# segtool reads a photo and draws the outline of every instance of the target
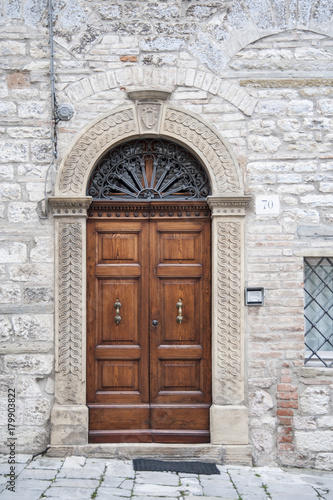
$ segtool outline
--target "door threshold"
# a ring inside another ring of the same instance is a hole
[[[245,465],[252,466],[252,457],[251,446],[247,445],[224,445],[202,444],[171,444],[149,443],[100,443],[98,444],[72,445],[51,445],[46,452],[46,456],[53,457],[80,456],[84,456],[88,458],[95,458],[129,460],[136,458],[149,458],[175,460],[197,460],[222,464]]]

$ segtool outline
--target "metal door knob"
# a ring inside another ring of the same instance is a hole
[[[153,320],[152,323],[152,324],[154,327],[158,326],[158,321],[157,320]]]

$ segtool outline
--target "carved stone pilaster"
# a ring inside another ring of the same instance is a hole
[[[243,196],[228,196],[224,197],[208,197],[208,203],[212,211],[212,246],[216,249],[212,257],[212,357],[212,373],[213,405],[211,409],[211,442],[215,444],[247,444],[248,440],[247,419],[247,410],[244,405],[244,346],[243,311],[243,240],[245,208],[251,198]]]
[[[56,254],[56,293],[55,330],[56,339],[55,344],[56,363],[55,372],[55,399],[56,403],[52,411],[51,440],[53,444],[65,444],[70,442],[83,443],[87,441],[86,431],[87,427],[87,415],[85,387],[86,357],[86,308],[85,304],[86,286],[86,254],[85,249],[87,208],[92,200],[88,197],[80,198],[71,198],[51,197],[49,201],[53,209],[55,220]]]

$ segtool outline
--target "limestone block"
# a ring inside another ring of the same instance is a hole
[[[44,198],[44,183],[38,183],[28,182],[26,185],[27,192],[28,190],[29,201],[38,201]]]
[[[333,99],[322,99],[318,101],[318,112],[326,116],[332,116],[333,114]]]
[[[28,340],[34,340],[51,341],[53,338],[53,316],[49,314],[39,314],[37,315],[13,315],[12,319],[14,331],[16,336]]]
[[[0,201],[2,201],[19,200],[21,196],[21,189],[19,184],[9,183],[1,183],[0,186]]]
[[[43,395],[42,391],[38,383],[40,379],[32,376],[23,375],[17,377],[17,393],[19,397],[24,398],[41,398]]]
[[[17,242],[8,241],[0,242],[0,260],[2,263],[19,262],[25,262],[27,258],[27,245],[23,243]]]
[[[312,417],[308,417],[294,416],[293,419],[293,427],[297,430],[312,430],[316,429],[316,423],[314,418]]]
[[[87,444],[88,440],[88,436],[87,432],[88,426],[88,408],[82,405],[70,406],[64,406],[54,405],[52,409],[51,424],[51,444],[57,445],[66,444]]]
[[[0,116],[5,117],[12,116],[10,115],[15,115],[17,109],[15,104],[11,102],[0,102]]]
[[[203,34],[199,34],[195,42],[190,46],[190,50],[193,55],[198,58],[202,63],[207,65],[212,71],[222,71],[227,65],[230,59],[228,55],[220,49],[218,45],[213,44],[207,36]],[[220,79],[219,82],[220,85]]]
[[[274,430],[276,426],[276,418],[272,417],[268,415],[266,415],[259,418],[252,418],[250,422],[250,428],[262,428],[264,427],[274,431]]]
[[[303,197],[302,196],[300,200],[302,204],[311,205],[315,207],[326,206],[327,206],[331,207],[333,203],[333,195],[318,195],[312,194]]]
[[[146,51],[158,52],[169,51],[178,51],[183,48],[186,42],[182,37],[155,36],[156,37],[148,37],[145,39],[140,41],[140,46],[141,50]]]
[[[254,448],[259,451],[263,453],[268,453],[272,451],[274,444],[274,430],[269,429],[265,428],[255,428],[251,430],[251,441]]]
[[[278,127],[287,132],[292,132],[296,131],[300,129],[300,124],[299,120],[295,119],[281,119],[283,120],[278,120],[277,125],[278,123]]]
[[[50,136],[50,129],[42,127],[8,127],[7,129],[7,133],[9,137],[14,138],[49,138]]]
[[[37,303],[52,303],[54,298],[53,291],[53,287],[47,287],[31,286],[25,288],[23,292],[23,299],[24,303],[28,304]]]
[[[26,425],[31,425],[35,424],[37,425],[41,425],[46,423],[50,417],[51,408],[51,404],[49,400],[41,398],[35,399],[36,398],[25,399],[24,417],[24,421]]]
[[[217,6],[213,5],[208,5],[201,4],[197,5],[192,5],[188,7],[185,14],[187,18],[194,19],[201,21],[201,20],[209,17],[215,13],[217,12]]]
[[[253,393],[249,395],[250,409],[250,413],[254,416],[259,416],[263,415],[273,408],[274,404],[271,396],[267,391],[260,390]]]
[[[27,355],[14,355],[4,355],[4,373],[30,374],[43,375],[50,374],[53,368],[53,356],[45,354],[35,355],[25,354]]]
[[[30,56],[36,59],[47,58],[49,57],[49,44],[45,44],[43,41],[37,40],[31,40],[30,43]]]
[[[333,182],[323,182],[319,184],[319,191],[324,192],[333,193]]]
[[[248,421],[247,408],[243,406],[226,406],[212,405],[210,410],[211,442],[213,444],[231,444],[233,445],[248,444]]]
[[[38,215],[36,209],[36,203],[24,202],[17,202],[9,204],[8,211],[8,218],[10,222],[15,223],[35,223],[39,222]]]
[[[23,5],[23,15],[24,23],[28,26],[35,27],[40,30],[40,24],[39,24],[44,13],[46,6],[44,2],[40,0],[27,0]]]
[[[107,5],[99,4],[96,9],[102,19],[107,20],[111,20],[118,19],[121,17],[122,13],[122,8],[120,5],[114,4]]]
[[[42,162],[49,161],[51,160],[52,150],[50,140],[46,141],[33,141],[31,144],[31,157],[32,161],[37,162]]]
[[[53,248],[54,246],[53,242],[53,238],[45,236],[40,236],[34,238],[36,245],[30,252],[30,257],[31,261],[36,262],[53,262],[54,252]]]
[[[13,180],[14,175],[14,171],[13,166],[6,164],[2,165],[0,165],[0,180],[1,182],[7,180]]]
[[[0,44],[0,56],[22,56],[26,55],[26,45],[24,42],[20,42],[11,40],[7,40],[5,41],[1,41]]]
[[[10,265],[8,268],[9,276],[11,280],[21,282],[33,282],[44,283],[51,284],[53,277],[53,266],[49,264],[37,264],[25,263],[27,264]]]
[[[151,20],[152,18],[160,20],[175,20],[179,18],[181,13],[180,6],[175,3],[168,2],[164,4],[160,2],[158,3],[148,3],[146,7],[143,10],[142,14],[145,19]]]
[[[298,115],[307,115],[313,111],[313,103],[312,101],[302,100],[294,100],[296,101],[291,101],[288,105],[288,114],[291,115],[295,114]]]
[[[15,377],[7,374],[5,375],[0,375],[0,397],[7,398],[7,404],[8,402],[8,390],[9,388],[13,388],[15,385]]]
[[[21,300],[21,290],[19,286],[20,285],[6,284],[1,284],[0,287],[0,304],[10,304],[19,303]]]
[[[39,101],[34,101],[30,102],[24,103],[20,105],[18,110],[18,114],[20,118],[47,118],[48,114],[48,112],[44,103]]]
[[[311,432],[295,431],[295,441],[297,450],[303,453],[312,452],[322,452],[333,451],[333,431],[315,431]]]
[[[276,153],[280,147],[281,143],[280,138],[271,136],[268,137],[252,135],[248,135],[248,141],[249,149],[255,152]]]
[[[13,334],[13,329],[10,321],[8,317],[4,315],[0,315],[0,342],[6,342],[10,339]]]
[[[315,467],[316,469],[325,470],[333,470],[333,453],[318,453],[316,457],[315,463]]]
[[[329,388],[321,386],[317,387],[308,387],[300,397],[300,408],[304,414],[313,415],[319,415],[328,413],[330,400],[329,392]]]
[[[284,114],[286,110],[286,102],[282,100],[270,100],[268,101],[263,101],[258,103],[257,110],[259,114],[266,115],[280,116]]]
[[[0,162],[4,163],[11,162],[23,162],[29,160],[29,146],[27,142],[10,141],[0,141]]]
[[[333,416],[329,415],[331,416],[326,416],[318,418],[317,420],[317,424],[319,428],[331,428],[329,429],[333,430]]]

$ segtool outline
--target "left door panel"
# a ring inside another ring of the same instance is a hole
[[[150,424],[149,413],[149,394],[148,371],[149,367],[147,337],[142,333],[148,331],[149,305],[149,285],[148,281],[149,249],[145,247],[149,242],[148,225],[147,221],[126,221],[126,224],[116,221],[99,221],[93,220],[87,226],[87,274],[88,341],[87,346],[87,402],[89,409],[89,442],[98,442],[128,440],[144,440]]]

